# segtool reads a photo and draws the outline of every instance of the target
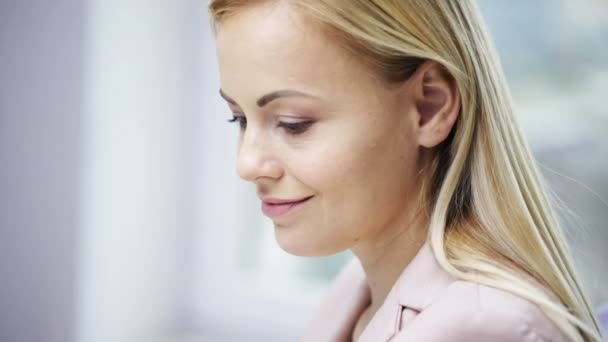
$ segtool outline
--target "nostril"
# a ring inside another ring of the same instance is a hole
[[[249,131],[245,135],[239,147],[237,158],[237,173],[243,180],[250,181],[255,181],[260,178],[279,179],[283,173],[279,156],[275,153],[276,149],[267,140],[263,139],[263,135]]]
[[[261,159],[239,162],[237,166],[237,172],[240,178],[244,179],[243,180],[255,182],[260,179],[268,179],[277,180],[281,178],[283,174],[283,171],[279,163],[274,160],[269,158],[264,158],[266,159]]]

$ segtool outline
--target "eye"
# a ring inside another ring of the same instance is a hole
[[[231,123],[238,122],[239,126],[241,130],[245,130],[247,125],[247,120],[245,116],[241,115],[234,115],[233,118],[227,121]]]
[[[288,134],[292,135],[296,135],[304,133],[314,122],[315,121],[304,121],[300,122],[279,122],[278,126],[284,129]]]

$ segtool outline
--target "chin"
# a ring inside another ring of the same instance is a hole
[[[279,226],[275,224],[274,227],[276,240],[281,249],[290,254],[303,257],[323,257],[333,255],[341,252],[345,250],[345,248],[336,250],[335,245],[328,244],[328,241],[319,240],[319,234],[311,234],[309,230],[303,229],[299,229],[295,227],[289,227]],[[308,232],[308,234],[302,233],[304,232]]]

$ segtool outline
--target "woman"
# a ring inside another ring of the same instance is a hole
[[[210,7],[216,26],[222,97],[227,101],[241,130],[237,167],[240,177],[256,184],[263,212],[273,220],[278,243],[289,253],[319,257],[350,249],[358,257],[340,276],[303,339],[307,341],[598,341],[602,337],[577,277],[564,239],[529,151],[517,125],[502,70],[473,0],[448,1],[380,0],[288,0],[282,1],[212,0]]]

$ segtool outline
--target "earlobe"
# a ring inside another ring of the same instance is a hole
[[[449,73],[439,64],[435,62],[425,62],[418,70],[412,79],[415,98],[415,108],[418,118],[418,144],[424,147],[431,148],[438,145],[448,137],[456,121],[460,111],[460,95],[456,83]]]

